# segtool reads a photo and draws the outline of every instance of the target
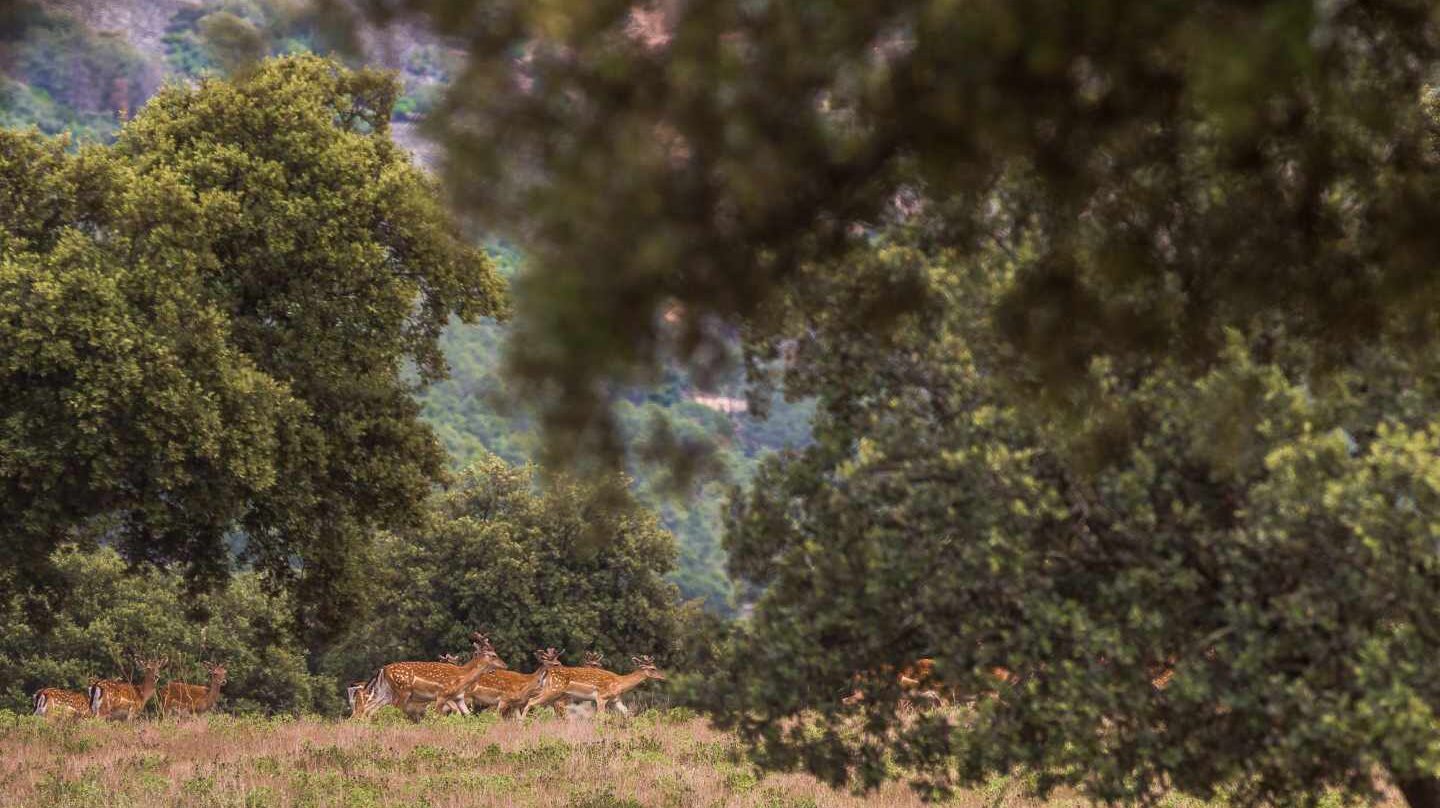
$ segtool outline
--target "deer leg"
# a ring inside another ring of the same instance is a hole
[[[521,710],[521,718],[528,716],[529,710],[535,707],[542,707],[548,705],[553,705],[562,691],[545,691],[528,700]]]

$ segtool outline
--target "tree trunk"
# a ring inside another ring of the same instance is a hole
[[[1440,778],[1432,777],[1397,779],[1397,785],[1411,808],[1440,808]]]

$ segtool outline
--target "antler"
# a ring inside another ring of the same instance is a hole
[[[652,657],[647,655],[646,655],[632,657],[632,661],[637,667],[646,668],[644,667],[652,668],[656,667]]]
[[[455,665],[459,665],[461,660],[460,656],[450,653],[446,653],[439,656],[440,661]]]
[[[593,650],[585,652],[585,664],[589,666],[600,667],[604,660],[603,653]]]

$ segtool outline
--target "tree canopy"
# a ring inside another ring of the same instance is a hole
[[[1097,395],[1076,420],[1034,417],[995,327],[1020,268],[1000,250],[978,261],[927,248],[922,226],[892,233],[843,262],[846,273],[816,269],[802,306],[827,312],[774,336],[793,340],[789,385],[819,398],[814,447],[769,460],[732,514],[727,544],[734,572],[765,587],[753,619],[728,652],[729,673],[713,677],[700,699],[757,743],[770,766],[804,765],[839,782],[872,785],[891,775],[890,754],[916,768],[929,786],[973,785],[1020,768],[1035,772],[1040,790],[1071,783],[1098,800],[1150,801],[1171,790],[1241,803],[1304,801],[1331,786],[1367,794],[1378,766],[1422,793],[1437,770],[1440,697],[1425,661],[1440,652],[1440,565],[1434,521],[1440,495],[1434,360],[1408,361],[1384,344],[1362,352],[1342,371],[1315,377],[1308,345],[1280,318],[1248,332],[1234,329],[1217,359],[1198,378],[1177,358],[1136,373],[1099,361],[1088,370]],[[947,687],[979,703],[973,723],[899,717],[892,665],[932,656]],[[879,285],[906,276],[924,302],[881,333],[864,325]],[[841,703],[856,671],[869,671],[867,700],[859,708]],[[998,667],[1015,675],[1004,685],[991,674]],[[1160,690],[1151,681],[1169,671],[1174,677]]]
[[[114,147],[65,152],[62,143],[23,133],[0,132],[0,319],[0,541],[30,582],[45,571],[50,550],[63,540],[106,539],[134,560],[184,562],[195,582],[215,581],[227,572],[233,544],[273,582],[295,585],[301,626],[316,640],[336,631],[354,597],[354,560],[369,530],[416,523],[431,486],[444,476],[444,456],[411,394],[416,382],[441,378],[446,368],[436,340],[448,321],[502,313],[503,289],[484,253],[466,243],[437,200],[434,187],[386,136],[396,83],[381,73],[349,70],[315,56],[271,60],[238,78],[165,88],[125,127]]]
[[[509,0],[411,0],[368,5],[382,12],[418,11],[470,53],[469,62],[431,122],[449,145],[446,167],[457,200],[522,247],[534,266],[520,281],[512,368],[531,385],[558,455],[619,450],[603,400],[676,353],[701,369],[716,359],[714,321],[755,320],[798,279],[800,267],[854,247],[870,229],[922,206],[941,213],[948,226],[936,236],[971,256],[1006,238],[1005,222],[1021,220],[1035,237],[997,327],[1043,379],[1050,403],[1060,402],[1092,357],[1184,357],[1202,367],[1225,347],[1225,330],[1279,307],[1292,313],[1292,336],[1327,346],[1317,362],[1387,333],[1427,344],[1436,330],[1435,140],[1426,87],[1440,46],[1432,4],[1418,0],[1331,4],[1299,0],[1079,4],[1054,0],[971,2],[559,2],[539,4]],[[912,289],[888,284],[875,316],[907,310]],[[677,328],[660,316],[677,302],[687,314]]]

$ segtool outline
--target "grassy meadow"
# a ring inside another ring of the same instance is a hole
[[[552,808],[649,808],[701,806],[801,808],[808,806],[920,806],[920,800],[899,783],[862,798],[833,791],[808,776],[795,775],[756,776],[737,741],[683,710],[651,710],[632,719],[499,721],[489,713],[473,717],[430,718],[413,725],[395,715],[371,724],[318,718],[270,719],[217,716],[198,719],[105,724],[87,720],[52,721],[14,714],[0,715],[0,803],[13,808],[184,806],[196,808],[287,808],[291,806],[545,806]],[[962,796],[958,804],[1018,803],[1003,782],[991,789]]]

